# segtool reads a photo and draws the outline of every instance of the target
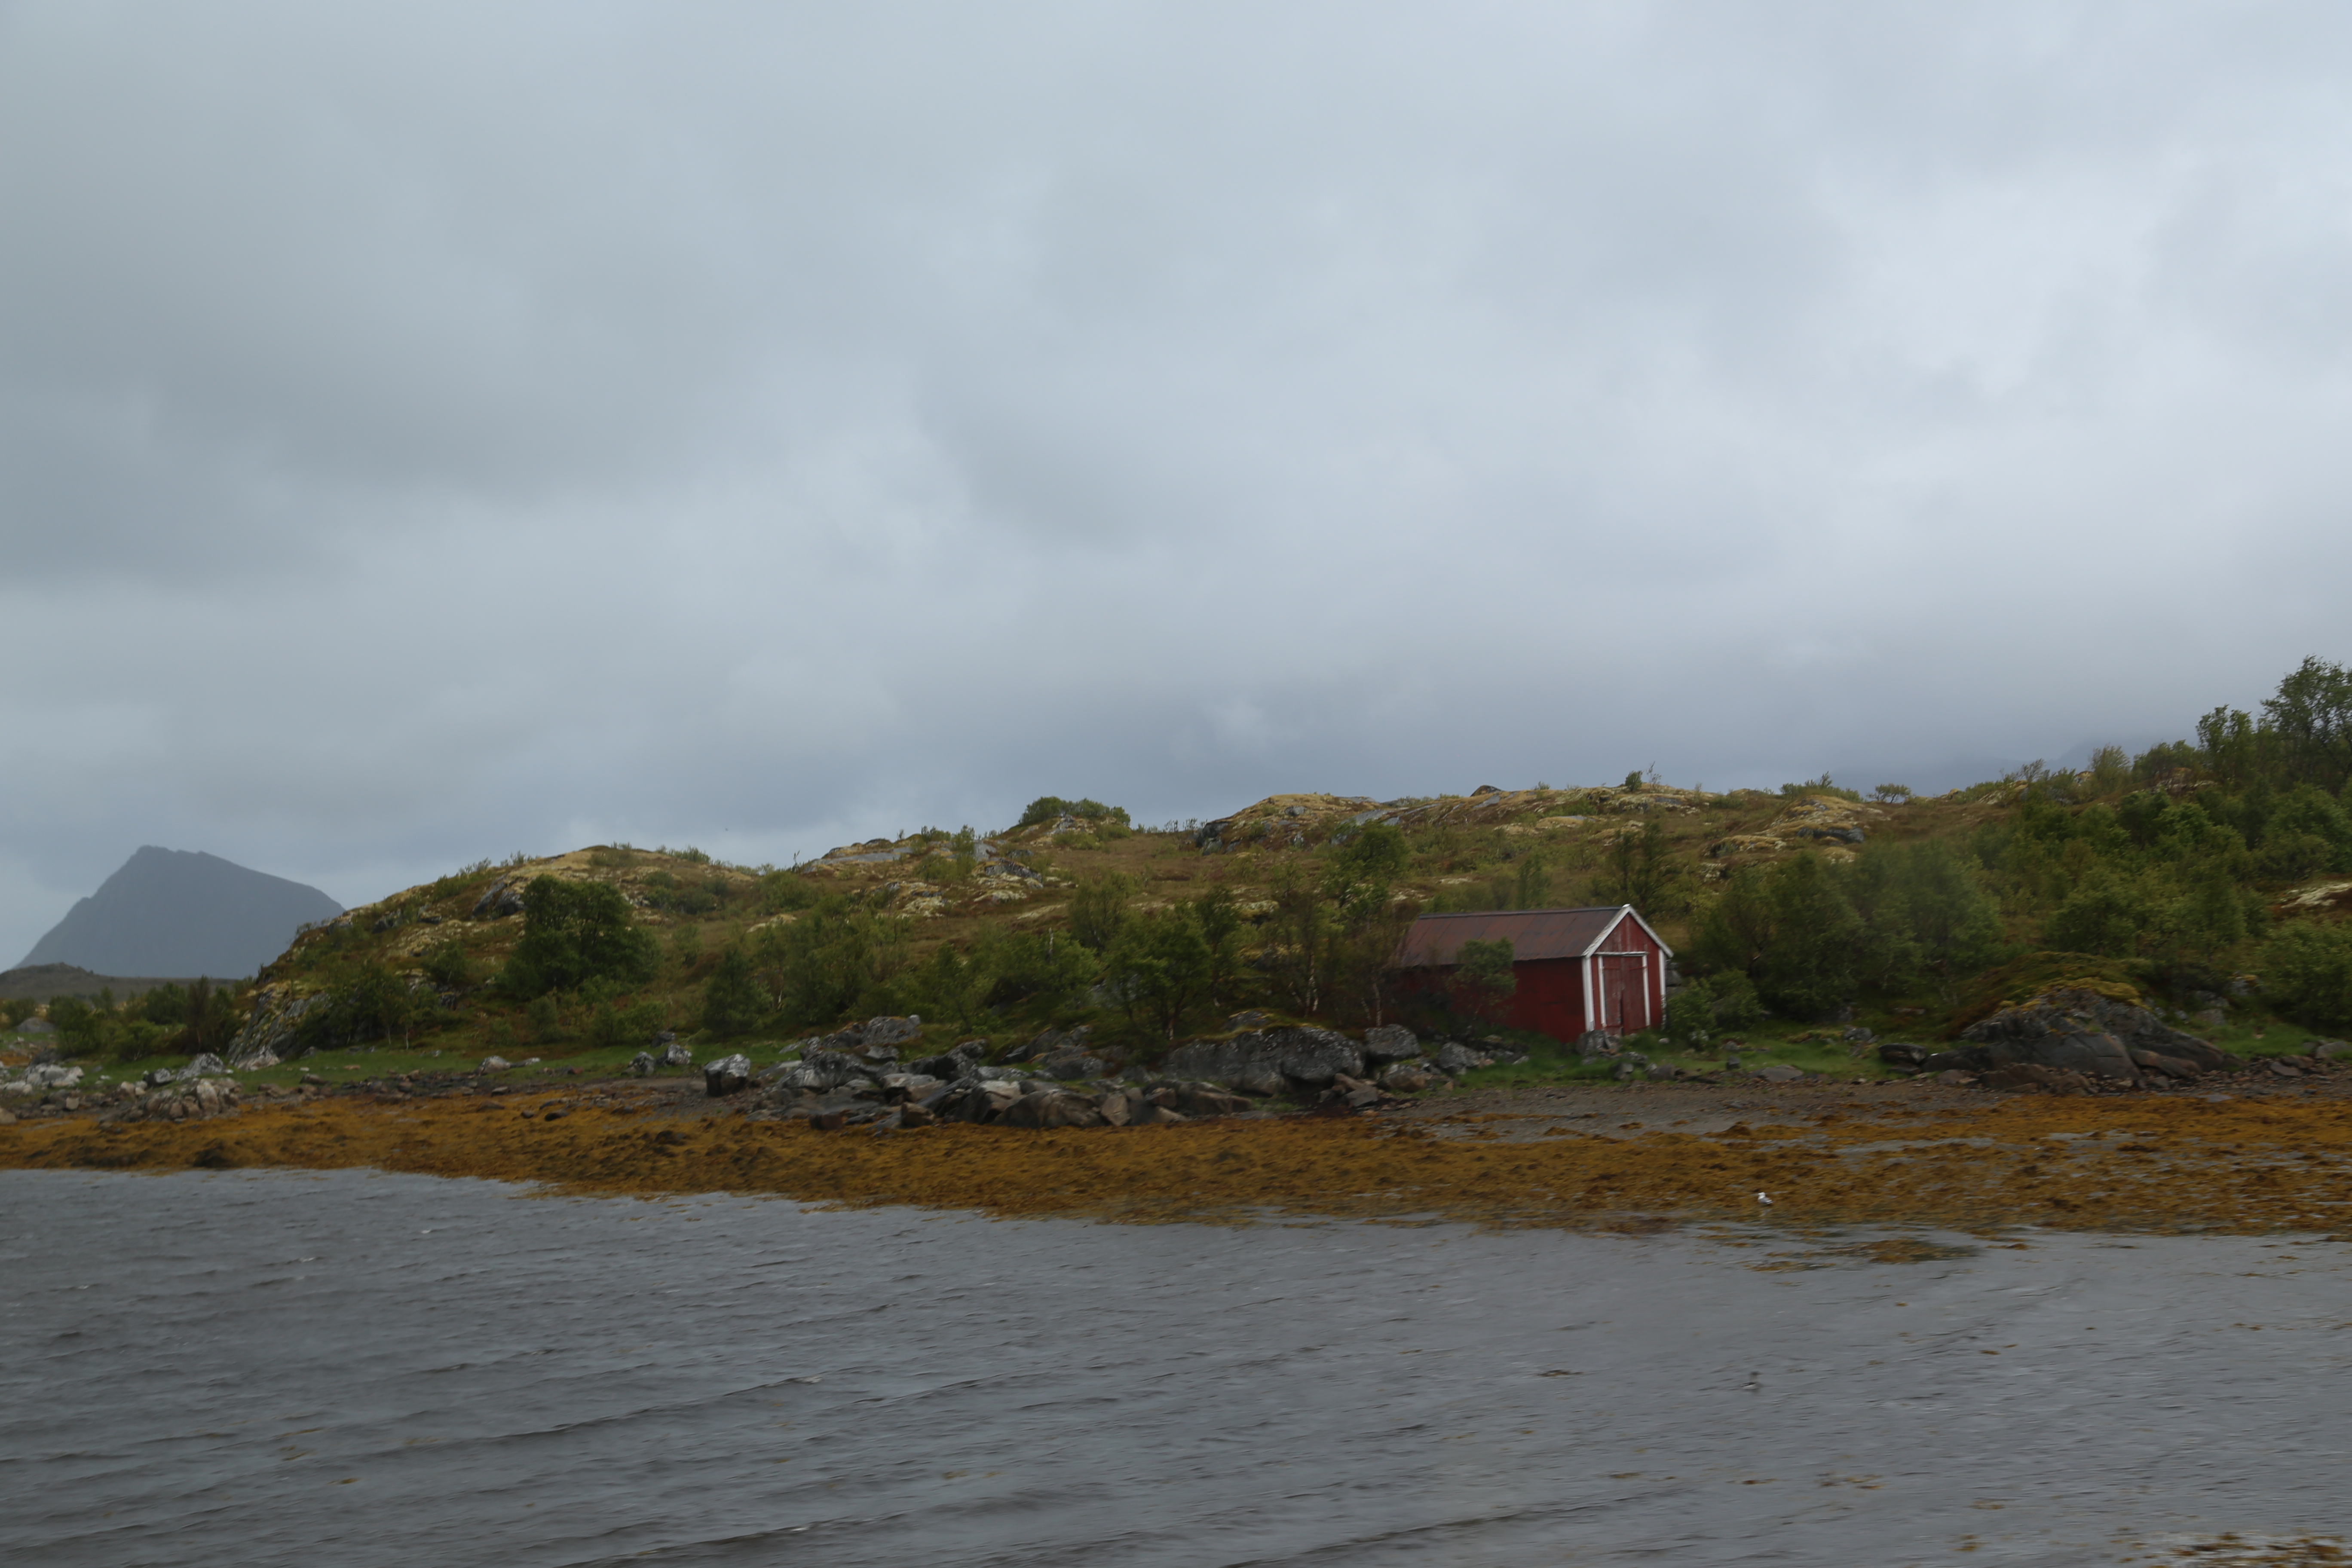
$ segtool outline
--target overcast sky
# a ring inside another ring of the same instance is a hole
[[[1412,794],[1660,773],[1674,784],[1950,783],[1975,765],[2182,733],[2214,703],[2254,704],[2305,652],[2342,659],[2352,479],[2352,14],[2338,5],[1243,4],[188,5],[0,0],[0,963],[20,952],[143,842],[212,852],[362,902],[479,857],[666,840],[752,863],[929,824],[1001,826],[1035,794],[1095,795],[1151,819],[1215,816],[1276,790]]]

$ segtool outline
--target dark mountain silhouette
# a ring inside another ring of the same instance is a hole
[[[41,939],[18,967],[52,963],[72,964],[104,974],[236,977],[249,975],[282,952],[302,924],[339,915],[342,907],[316,889],[249,869],[206,853],[176,851],[151,846],[142,847],[91,896],[79,900],[62,921]]]

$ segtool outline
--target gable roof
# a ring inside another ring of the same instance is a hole
[[[1453,964],[1464,942],[1509,940],[1515,962],[1586,956],[1601,949],[1606,937],[1625,919],[1634,921],[1669,957],[1673,951],[1630,905],[1610,907],[1423,915],[1417,919],[1400,944],[1394,961],[1399,967],[1440,967]]]

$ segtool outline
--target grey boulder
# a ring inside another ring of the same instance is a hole
[[[748,1056],[738,1053],[713,1061],[703,1067],[707,1096],[716,1098],[735,1094],[751,1086],[752,1079],[752,1065]]]
[[[2147,1009],[2084,990],[2061,987],[1998,1012],[1961,1031],[1962,1044],[1927,1058],[1920,1064],[1926,1070],[1980,1073],[2020,1063],[2135,1085],[2145,1081],[2140,1056],[2166,1058],[2166,1066],[2148,1068],[2177,1077],[2173,1064],[2183,1064],[2196,1074],[2228,1069],[2235,1060],[2208,1042],[2167,1026]]]
[[[1476,1068],[1494,1065],[1492,1057],[1460,1042],[1449,1041],[1442,1045],[1433,1059],[1438,1070],[1448,1075],[1457,1075]]]
[[[1440,1079],[1431,1069],[1431,1064],[1422,1058],[1392,1063],[1381,1072],[1377,1080],[1381,1088],[1391,1093],[1419,1093],[1433,1088]]]
[[[1417,1037],[1412,1031],[1401,1026],[1386,1025],[1365,1030],[1362,1049],[1363,1062],[1368,1068],[1377,1068],[1390,1064],[1417,1058],[1422,1053]]]
[[[1186,1043],[1171,1052],[1165,1065],[1170,1075],[1186,1079],[1292,1085],[1314,1088],[1328,1087],[1338,1075],[1360,1078],[1364,1070],[1362,1050],[1346,1037],[1333,1031],[1307,1026],[1292,1026],[1263,1031],[1244,1031],[1224,1041],[1198,1040]]]
[[[1149,1104],[1192,1119],[1237,1114],[1255,1110],[1252,1100],[1225,1091],[1210,1083],[1179,1082],[1156,1086],[1144,1097]]]
[[[1067,1127],[1088,1127],[1104,1125],[1107,1120],[1093,1100],[1058,1089],[1041,1093],[1024,1095],[1003,1111],[997,1120],[997,1125],[1041,1130]]]

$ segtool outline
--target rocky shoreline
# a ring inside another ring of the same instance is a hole
[[[1135,1085],[1155,1113],[1121,1125],[1042,1125],[1055,1093],[1102,1107],[1067,1088],[1014,1096],[992,1122],[905,1118],[914,1100],[856,1100],[877,1113],[854,1129],[834,1110],[793,1116],[808,1089],[774,1084],[714,1096],[692,1079],[561,1074],[521,1085],[452,1071],[205,1097],[202,1078],[68,1111],[47,1108],[0,1129],[0,1168],[188,1169],[372,1167],[613,1194],[732,1192],[854,1205],[900,1204],[1013,1215],[1232,1223],[1283,1215],[1420,1223],[1430,1218],[1627,1231],[1727,1221],[1790,1226],[1905,1223],[1999,1232],[2010,1227],[2341,1233],[2352,1227],[2352,1099],[2342,1078],[2110,1094],[2012,1094],[1943,1083],[1603,1082],[1470,1089],[1372,1110],[1247,1102],[1246,1112],[1191,1116]]]

